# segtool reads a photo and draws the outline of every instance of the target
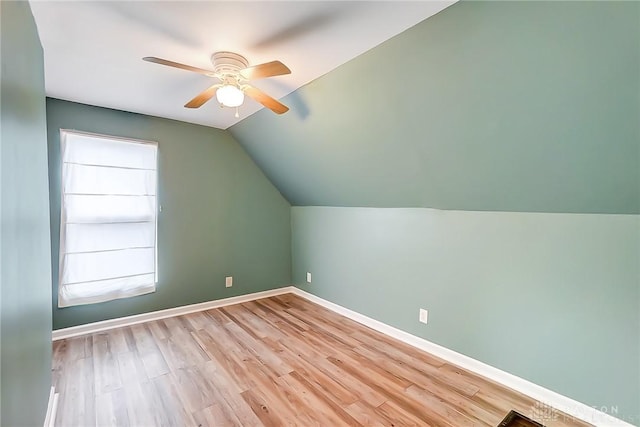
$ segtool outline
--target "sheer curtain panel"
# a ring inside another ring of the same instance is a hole
[[[94,303],[129,297],[154,292],[156,285],[157,183],[157,144],[62,130],[61,135],[62,162],[59,297],[59,307]]]

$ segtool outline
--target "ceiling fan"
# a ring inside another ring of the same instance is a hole
[[[249,66],[247,59],[237,53],[222,51],[214,53],[210,58],[213,65],[213,70],[208,70],[155,57],[143,57],[144,61],[160,64],[198,73],[217,78],[221,82],[212,85],[184,105],[188,108],[198,108],[215,96],[222,107],[236,108],[236,117],[239,117],[237,108],[243,104],[245,94],[276,113],[281,115],[290,109],[272,97],[255,87],[246,83],[251,80],[283,75],[291,73],[290,69],[278,60],[253,66]]]

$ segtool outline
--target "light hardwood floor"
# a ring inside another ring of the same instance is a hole
[[[374,331],[301,298],[289,294],[54,342],[53,381],[60,396],[56,426],[342,426],[497,426],[512,408],[526,415],[539,415],[538,420],[550,427],[587,426],[563,414],[553,412],[522,395]]]

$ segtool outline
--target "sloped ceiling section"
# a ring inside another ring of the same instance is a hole
[[[639,214],[640,210],[640,3],[632,2],[463,2],[452,6],[284,98],[293,110],[280,118],[262,110],[229,129],[293,205],[417,207],[470,210]]]

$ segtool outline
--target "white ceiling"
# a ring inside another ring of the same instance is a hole
[[[46,91],[48,96],[89,104],[173,119],[225,129],[260,109],[261,105],[249,98],[241,108],[239,120],[234,117],[235,109],[221,109],[214,99],[197,110],[183,108],[184,104],[211,84],[212,78],[194,73],[142,61],[143,56],[155,56],[211,70],[210,56],[214,51],[227,50],[243,54],[253,65],[277,59],[289,66],[293,74],[255,81],[255,85],[278,99],[445,8],[456,1],[323,1],[319,2],[299,1],[176,1],[38,1],[30,0],[44,51]]]

